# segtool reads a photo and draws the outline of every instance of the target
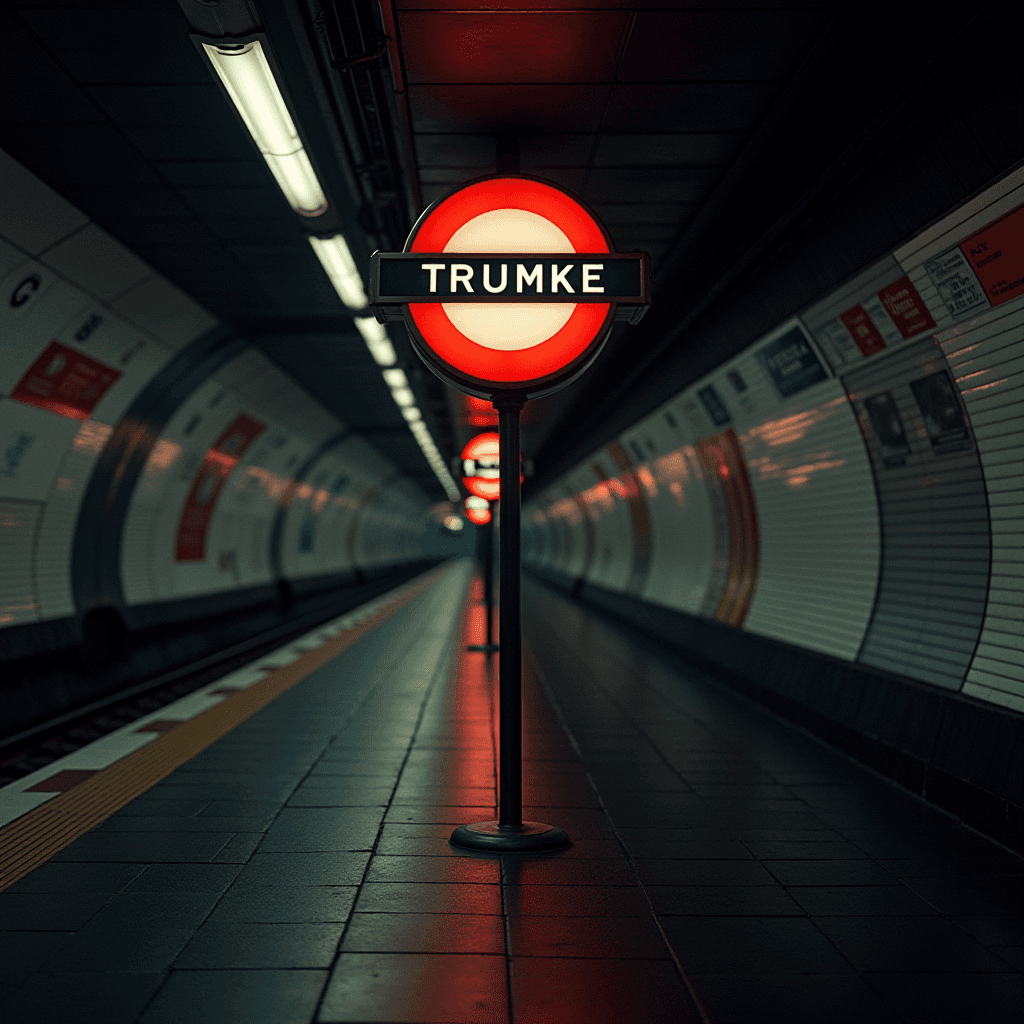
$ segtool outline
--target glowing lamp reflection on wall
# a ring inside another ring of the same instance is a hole
[[[491,521],[490,503],[481,497],[471,496],[465,499],[466,516],[472,522],[477,525],[485,525]]]

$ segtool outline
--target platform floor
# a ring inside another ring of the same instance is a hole
[[[451,565],[429,589],[0,895],[0,1019],[11,1024],[304,1024],[308,1022],[586,1024],[713,1022],[717,1024],[996,1024],[1019,1021],[1024,1001],[1023,862],[629,633],[535,583],[526,586],[525,797],[528,817],[565,827],[574,845],[563,853],[498,857],[456,850],[446,841],[454,825],[493,816],[495,803],[494,683],[485,655],[462,653],[482,636],[482,609],[468,598],[469,566]]]

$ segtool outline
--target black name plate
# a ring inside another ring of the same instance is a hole
[[[423,302],[560,302],[647,305],[649,301],[649,259],[646,253],[552,254],[469,254],[375,253],[371,259],[371,304],[392,305]]]

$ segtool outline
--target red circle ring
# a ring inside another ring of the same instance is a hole
[[[454,373],[458,383],[485,397],[495,390],[530,391],[537,395],[567,383],[589,365],[607,334],[614,312],[614,304],[577,304],[565,325],[548,339],[528,349],[510,352],[491,350],[470,340],[451,323],[440,303],[411,303],[408,307],[414,341],[420,341],[432,363],[447,377]],[[552,183],[529,176],[492,176],[468,182],[427,209],[412,229],[404,250],[408,252],[442,252],[454,233],[475,216],[498,209],[523,209],[548,219],[564,232],[576,252],[605,253],[614,249],[598,218],[580,201]]]

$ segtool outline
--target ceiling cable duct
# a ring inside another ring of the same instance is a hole
[[[327,210],[328,202],[303,145],[260,42],[256,41],[240,44],[203,44],[204,51],[287,200],[296,212],[307,217],[319,216]]]
[[[368,302],[362,280],[343,234],[339,233],[329,238],[309,237],[309,241],[315,253],[344,304],[350,309],[358,311],[367,308]]]

